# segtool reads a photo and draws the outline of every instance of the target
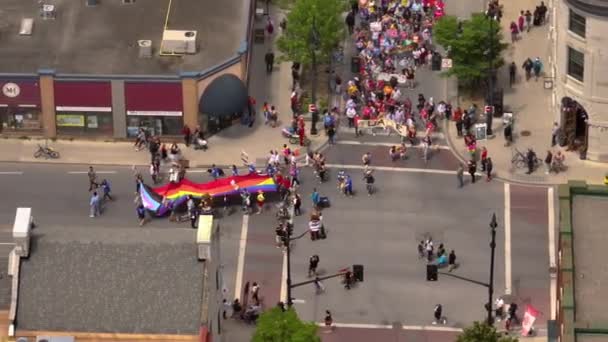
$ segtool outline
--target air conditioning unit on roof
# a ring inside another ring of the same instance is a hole
[[[163,37],[161,47],[161,54],[196,54],[196,41],[197,31],[168,30],[163,31]]]

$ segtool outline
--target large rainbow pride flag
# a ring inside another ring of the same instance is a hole
[[[195,198],[200,198],[204,196],[209,196],[213,197],[238,194],[241,189],[245,189],[250,192],[256,192],[260,190],[266,192],[274,192],[277,188],[273,179],[267,175],[254,173],[246,175],[221,178],[207,183],[196,183],[184,178],[179,182],[173,183],[169,183],[163,186],[152,188],[146,185],[140,186],[140,195],[143,204],[146,209],[154,212],[158,216],[162,216],[169,212],[169,206],[178,206],[184,203],[189,195]],[[165,204],[163,204],[163,199],[166,199]]]

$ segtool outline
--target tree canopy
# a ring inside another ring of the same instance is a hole
[[[298,0],[291,6],[290,11],[287,16],[287,29],[279,38],[277,43],[278,48],[287,60],[296,61],[306,64],[310,63],[311,59],[311,41],[313,22],[314,21],[318,35],[319,48],[316,52],[318,57],[323,60],[327,59],[331,53],[342,40],[344,33],[344,22],[341,15],[345,8],[345,0]]]
[[[472,326],[465,328],[463,332],[457,337],[457,342],[517,342],[519,339],[512,337],[503,335],[496,331],[496,329],[494,326],[490,326],[485,323],[475,322]]]
[[[320,342],[321,340],[317,335],[318,326],[313,322],[302,322],[293,308],[283,312],[280,308],[276,307],[261,314],[258,319],[255,333],[253,338],[253,342]]]
[[[453,62],[453,67],[444,73],[450,76],[456,76],[461,84],[466,87],[473,87],[489,79],[490,72],[490,60],[492,60],[494,71],[504,65],[502,53],[507,46],[503,41],[500,23],[480,13],[472,15],[471,19],[460,22],[455,16],[446,16],[440,19],[435,25],[433,34],[435,41],[450,51],[450,56]]]

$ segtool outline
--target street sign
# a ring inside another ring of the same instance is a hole
[[[484,106],[484,113],[487,115],[493,115],[495,108],[494,110],[494,106],[493,106],[488,105]]]
[[[443,58],[441,62],[441,65],[442,69],[447,69],[452,68],[452,59],[448,58]]]
[[[475,136],[477,141],[484,140],[488,139],[487,138],[487,124],[483,123],[478,123],[480,124],[475,124]]]

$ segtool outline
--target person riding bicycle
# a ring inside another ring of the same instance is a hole
[[[366,183],[366,187],[369,195],[371,196],[371,195],[373,191],[373,185],[375,181],[374,177],[372,173],[373,173],[371,169],[369,169],[365,171],[364,175],[364,179]]]
[[[531,174],[534,170],[535,164],[537,157],[536,158],[536,153],[530,148],[527,153],[526,155],[526,159],[528,168],[528,172],[526,173]]]

